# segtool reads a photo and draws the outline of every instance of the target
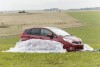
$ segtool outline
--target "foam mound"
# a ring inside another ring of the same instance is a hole
[[[88,44],[84,44],[84,49],[81,51],[93,51],[94,49],[90,46]]]
[[[56,53],[65,53],[66,51],[67,50],[63,49],[63,44],[62,44],[59,42],[47,40],[35,39],[29,39],[31,40],[17,42],[14,48],[11,48],[8,50],[4,52],[25,52],[29,53],[27,52],[31,53],[29,52],[36,53],[51,53],[49,52]]]
[[[10,50],[2,51],[3,52],[19,52],[24,53],[22,52],[31,53],[63,53],[67,52],[66,49],[63,49],[63,44],[62,44],[59,42],[48,40],[34,39],[29,39],[31,40],[24,41],[20,41],[16,43],[15,47],[8,49]],[[88,45],[86,44],[84,44],[84,49],[80,51],[93,51],[94,49]]]

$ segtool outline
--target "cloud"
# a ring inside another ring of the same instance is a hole
[[[99,8],[100,4],[100,0],[0,0],[0,10],[24,10],[28,9],[31,10],[38,9],[53,8],[53,7],[56,8],[66,9],[73,8],[90,7],[93,7],[98,6]]]

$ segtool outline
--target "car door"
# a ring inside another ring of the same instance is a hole
[[[33,39],[40,39],[41,38],[40,33],[41,35],[41,29],[39,28],[32,28],[30,34],[30,38]]]
[[[48,40],[50,40],[59,41],[59,40],[55,34],[51,31],[47,29],[41,29],[41,39]],[[55,37],[52,38],[48,37],[48,35],[53,35]]]

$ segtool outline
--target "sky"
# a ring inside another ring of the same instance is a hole
[[[94,7],[100,7],[100,0],[0,0],[0,11],[4,11],[19,10],[40,10],[52,8],[67,9],[74,9],[79,8]]]

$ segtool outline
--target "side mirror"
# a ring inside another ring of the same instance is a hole
[[[50,33],[49,35],[48,33],[47,37],[51,37]]]
[[[50,37],[52,40],[54,36],[49,34],[48,33],[47,37]]]

